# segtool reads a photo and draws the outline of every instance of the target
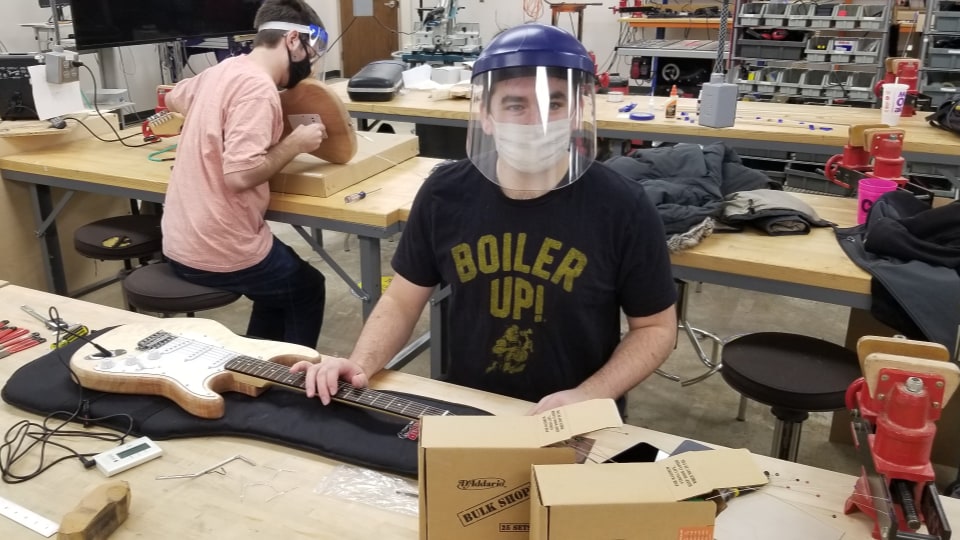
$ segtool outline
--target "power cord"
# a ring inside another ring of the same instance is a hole
[[[138,134],[122,137],[116,129],[107,119],[99,109],[98,100],[98,87],[96,78],[90,67],[80,61],[74,60],[71,65],[86,69],[92,79],[94,96],[93,103],[93,107],[97,114],[107,125],[115,135],[116,139],[112,140],[104,139],[96,134],[79,119],[71,117],[64,117],[64,120],[72,120],[80,124],[84,127],[99,140],[103,142],[119,142],[125,146],[133,148],[143,147],[154,143],[157,141],[151,141],[136,145],[132,145],[124,142],[129,138],[139,135]]]
[[[69,371],[72,381],[76,382],[79,392],[78,404],[74,411],[56,411],[45,416],[40,424],[29,420],[21,420],[8,429],[0,446],[0,480],[8,484],[18,484],[31,480],[61,462],[77,458],[86,470],[96,465],[93,459],[99,452],[81,453],[68,446],[65,442],[58,442],[53,439],[57,437],[68,439],[89,439],[113,442],[120,446],[133,430],[134,420],[129,414],[112,415],[101,417],[90,417],[89,400],[84,398],[83,389],[76,374],[63,357],[61,348],[57,348],[55,353],[58,360]],[[127,428],[123,433],[79,430],[66,430],[62,429],[70,422],[79,421],[86,427],[117,417],[126,418],[128,422]],[[24,473],[16,473],[12,471],[15,465],[38,446],[40,455],[35,468]],[[65,451],[66,455],[59,456],[51,461],[47,461],[48,447],[55,447]],[[49,319],[55,321],[59,320],[59,314],[55,307],[51,307],[48,312]],[[74,333],[64,328],[58,328],[55,343],[60,343],[61,329],[70,335]],[[63,418],[56,426],[51,427],[50,422]]]

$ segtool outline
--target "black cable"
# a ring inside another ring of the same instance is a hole
[[[119,133],[100,111],[97,101],[98,95],[98,87],[96,79],[91,69],[85,64],[79,61],[73,61],[72,65],[85,68],[90,75],[92,80],[94,93],[93,106],[98,115],[110,128],[116,136],[116,140],[106,140],[94,135],[100,140],[106,142],[119,142],[125,146],[133,148],[137,148],[153,144],[158,141],[152,141],[136,145],[126,144],[125,139],[130,137],[122,137]],[[85,126],[82,121],[70,117],[64,119],[72,119]],[[92,129],[86,128],[92,133]]]
[[[332,42],[326,46],[326,50],[332,49],[335,44],[339,41],[352,26],[357,19],[357,17],[353,17],[346,27],[342,30],[339,36]]]
[[[389,27],[382,22],[379,18],[374,15],[373,17],[376,22],[381,26],[389,31],[399,34],[408,35],[414,35],[414,32],[402,32],[398,30]],[[351,23],[352,25],[352,20]]]
[[[77,384],[79,392],[78,404],[74,411],[56,411],[45,416],[41,423],[25,420],[18,422],[8,429],[0,446],[0,480],[8,484],[17,484],[31,480],[61,462],[73,459],[79,460],[85,468],[91,468],[96,464],[91,458],[99,453],[80,453],[61,442],[56,442],[53,438],[79,439],[83,438],[117,443],[121,445],[133,430],[134,420],[129,414],[121,414],[90,418],[88,401],[84,399],[82,387],[76,374],[62,355],[61,348],[56,348],[56,358],[70,372],[71,380]],[[122,433],[62,429],[70,422],[80,420],[87,427],[115,417],[125,417],[129,423],[126,430]],[[12,472],[14,465],[39,445],[40,456],[36,466],[33,470],[20,474]],[[68,453],[48,462],[46,461],[48,446],[58,448]],[[48,318],[52,321],[59,321],[59,314],[55,307],[49,307]],[[62,327],[58,327],[54,343],[60,343]],[[58,425],[51,427],[48,423],[66,416]],[[67,332],[76,336],[71,330]]]
[[[71,120],[76,122],[86,129],[89,133],[99,140],[103,142],[111,143],[112,142],[120,142],[124,140],[140,136],[143,134],[139,133],[135,133],[127,136],[125,136],[118,140],[116,139],[105,139],[97,134],[82,121],[76,118],[71,117],[67,116],[62,118],[65,120]],[[145,146],[145,144],[139,146]]]

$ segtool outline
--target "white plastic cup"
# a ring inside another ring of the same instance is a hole
[[[881,122],[892,127],[898,125],[903,109],[909,85],[896,83],[886,83],[882,87]]]
[[[622,102],[624,97],[623,92],[616,91],[612,91],[607,94],[607,101],[616,103],[617,102]]]

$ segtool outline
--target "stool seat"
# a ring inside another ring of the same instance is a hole
[[[241,296],[236,293],[194,284],[186,281],[176,275],[169,263],[159,263],[139,267],[132,272],[121,282],[128,302],[137,308],[146,311],[169,314],[174,313],[191,313],[225,306],[237,300]]]
[[[721,375],[728,384],[739,392],[754,400],[767,405],[803,411],[829,411],[843,408],[846,389],[861,373],[856,353],[841,346],[812,337],[788,333],[766,332],[750,334],[734,339],[724,345],[722,354],[723,364]]]
[[[162,251],[161,216],[146,214],[133,214],[101,219],[80,227],[74,232],[74,246],[79,253],[87,257],[103,260],[123,260],[143,258]]]
[[[776,422],[772,452],[774,457],[795,461],[799,446],[800,429],[809,412],[838,410],[845,408],[845,393],[850,384],[862,375],[856,353],[838,345],[816,338],[791,333],[761,332],[736,337],[723,345],[721,375],[728,385],[745,397],[772,407]],[[742,401],[738,419],[742,420],[746,402]]]

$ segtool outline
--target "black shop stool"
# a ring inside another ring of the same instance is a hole
[[[132,271],[122,282],[123,289],[128,302],[139,310],[167,315],[185,313],[190,318],[197,312],[225,306],[237,300],[241,296],[236,293],[194,284],[186,281],[176,275],[169,263],[159,263],[140,267]]]
[[[845,408],[845,393],[849,385],[861,375],[856,353],[838,345],[812,337],[789,333],[763,332],[734,337],[723,345],[721,375],[727,383],[744,397],[771,406],[776,423],[771,454],[776,458],[796,461],[802,424],[812,411],[831,411]],[[742,399],[738,419],[743,421],[746,402]]]
[[[126,274],[134,268],[133,261],[137,260],[143,265],[155,254],[162,251],[161,216],[149,214],[133,214],[101,219],[80,227],[74,232],[74,247],[82,255],[89,258],[101,260],[123,260]]]

